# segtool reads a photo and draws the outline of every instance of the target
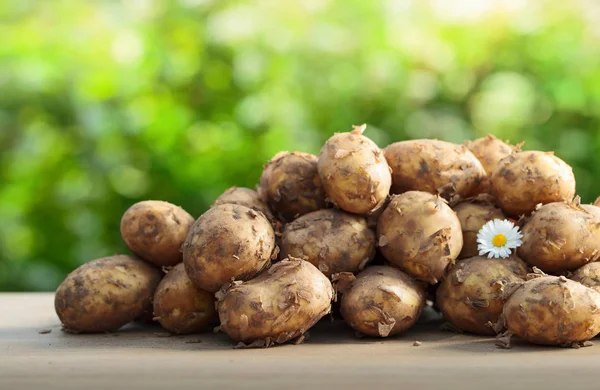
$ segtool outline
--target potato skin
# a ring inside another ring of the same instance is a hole
[[[493,328],[487,325],[488,321],[495,325],[502,312],[503,306],[506,300],[504,296],[504,287],[509,284],[523,282],[527,274],[527,266],[522,260],[515,256],[504,259],[492,259],[477,256],[459,261],[452,267],[446,277],[440,284],[436,294],[436,302],[446,319],[461,330],[481,335],[495,335]]]
[[[208,325],[216,319],[215,300],[214,294],[208,292],[200,289],[195,286],[186,274],[184,264],[180,263],[170,270],[157,287],[153,301],[154,315],[162,327],[172,333],[181,334],[197,333],[205,330]]]
[[[600,215],[589,211],[575,203],[556,202],[542,206],[527,220],[522,228],[523,243],[517,250],[518,255],[532,266],[536,266],[545,272],[558,272],[576,269],[589,262],[597,261],[600,257]]]
[[[437,194],[447,199],[453,198],[456,194],[462,198],[474,196],[481,192],[481,187],[487,179],[485,171],[479,160],[471,153],[465,145],[460,145],[438,140],[423,139],[397,142],[385,147],[385,157],[393,171],[391,193],[399,194],[409,191],[422,191]]]
[[[575,271],[569,278],[574,281],[578,282],[600,293],[600,262],[594,262],[586,264]]]
[[[417,279],[434,284],[442,279],[448,266],[452,264],[462,250],[463,240],[461,226],[457,216],[441,197],[425,192],[417,191],[410,191],[399,195],[394,195],[385,210],[379,218],[377,232],[380,251],[390,262]]]
[[[147,261],[159,266],[172,266],[182,261],[181,246],[185,240],[189,230],[194,221],[193,217],[181,208],[167,202],[150,200],[136,203],[125,212],[121,220],[120,229],[123,240],[132,252]]]
[[[506,302],[503,309],[503,317],[508,330],[528,342],[545,345],[567,345],[588,340],[600,333],[600,294],[582,284],[563,277],[549,276],[543,276],[526,282],[511,295]]]
[[[273,221],[274,217],[266,203],[262,199],[258,192],[248,188],[234,186],[229,188],[215,200],[212,207],[224,204],[236,204],[245,206],[263,214],[268,220]]]
[[[515,153],[501,160],[491,177],[491,193],[498,201],[506,216],[517,218],[523,215],[528,215],[533,212],[538,204],[546,204],[554,202],[571,201],[575,194],[575,179],[571,167],[551,152],[529,151]]]
[[[141,315],[152,299],[154,292],[162,277],[162,272],[144,261],[127,255],[117,255],[93,260],[79,267],[69,274],[57,289],[55,297],[55,310],[64,327],[73,332],[91,333],[113,331],[132,321]]]
[[[265,166],[261,177],[258,192],[262,198],[270,207],[280,220],[288,221],[310,212],[325,208],[325,194],[317,168],[317,157],[309,153],[297,152],[279,152]]]
[[[226,204],[212,207],[194,223],[183,246],[183,260],[187,274],[195,285],[199,288],[213,293],[218,291],[224,284],[233,280],[247,280],[254,277],[263,269],[268,266],[275,247],[275,237],[273,229],[268,220],[261,214],[245,206],[230,204]]]
[[[355,214],[365,214],[375,210],[386,200],[391,184],[391,172],[383,153],[374,142],[362,134],[366,126],[355,126],[352,132],[338,133],[329,138],[321,149],[318,159],[318,171],[329,199],[342,209]]]
[[[331,282],[314,266],[309,262],[297,259],[285,259],[277,263],[254,279],[234,286],[218,297],[217,307],[221,324],[221,330],[234,340],[248,344],[260,341],[266,346],[283,343],[300,336],[310,328],[320,319],[330,312],[334,292]]]
[[[405,331],[415,324],[421,314],[425,304],[425,291],[423,286],[404,272],[388,266],[372,266],[359,273],[348,289],[343,293],[341,301],[341,313],[347,323],[355,330],[367,336],[380,337],[386,337],[396,335]]]
[[[368,227],[366,218],[333,209],[326,209],[313,212],[305,215],[286,225],[282,236],[280,257],[285,258],[290,256],[308,261],[314,265],[329,278],[333,273],[344,272],[355,272],[360,270],[375,257],[376,245],[376,234]]]
[[[490,184],[489,178],[492,174],[501,160],[514,152],[519,152],[521,144],[516,147],[502,141],[490,134],[485,137],[479,138],[473,141],[464,141],[467,147],[481,163],[488,177],[488,180],[483,184],[482,189],[485,193],[489,192]]]

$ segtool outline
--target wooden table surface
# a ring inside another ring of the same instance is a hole
[[[518,343],[509,350],[495,348],[494,340],[439,331],[440,321],[431,313],[415,328],[403,336],[385,340],[357,339],[343,323],[321,322],[312,331],[308,343],[299,346],[287,345],[266,349],[235,350],[224,334],[206,334],[186,336],[170,336],[156,327],[128,327],[116,334],[76,335],[63,333],[53,308],[53,295],[49,293],[32,294],[0,294],[0,389],[120,389],[174,389],[178,388],[203,389],[307,389],[311,387],[333,389],[428,388],[461,389],[558,389],[579,388],[594,389],[600,387],[600,344],[590,348],[566,349],[530,346]],[[412,346],[415,340],[422,342],[421,346]]]

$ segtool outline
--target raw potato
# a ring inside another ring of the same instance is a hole
[[[600,262],[595,262],[593,263],[589,263],[581,267],[574,272],[569,278],[573,280],[579,282],[584,285],[595,290],[600,293]]]
[[[232,340],[255,346],[269,346],[282,343],[300,337],[320,319],[330,312],[334,292],[330,281],[314,266],[309,262],[297,259],[286,259],[274,264],[271,268],[254,279],[240,284],[236,283],[222,295],[218,295],[219,300],[217,306],[222,329]]]
[[[438,194],[447,199],[457,196],[464,198],[473,196],[482,192],[482,186],[487,178],[485,171],[479,160],[468,149],[465,145],[458,145],[444,141],[423,139],[397,142],[385,147],[385,157],[392,170],[392,193],[397,194],[415,190]]]
[[[366,218],[333,209],[326,209],[307,214],[286,225],[282,236],[280,257],[285,258],[290,256],[308,261],[329,277],[334,273],[345,272],[355,272],[363,269],[367,263],[373,259],[376,249],[376,240],[375,233],[368,227]]]
[[[546,204],[554,202],[571,201],[575,194],[575,179],[571,167],[551,152],[525,151],[510,155],[499,162],[497,168],[491,176],[491,193],[495,196],[504,212],[507,216],[517,218],[523,215],[528,215],[533,212],[538,204]]]
[[[155,290],[162,277],[162,272],[144,261],[125,255],[118,255],[94,260],[81,266],[69,274],[57,289],[55,297],[55,306],[56,312],[65,329],[77,333],[82,332],[87,333],[104,332],[116,330],[140,316],[151,301]]]
[[[465,143],[468,148],[476,157],[481,163],[489,179],[500,161],[514,152],[518,152],[522,144],[515,146],[513,146],[498,139],[490,134],[485,137],[479,138],[473,141],[466,141]],[[490,188],[490,183],[488,179],[482,186],[482,190],[487,193]]]
[[[263,199],[282,221],[289,221],[310,212],[325,208],[325,194],[317,168],[317,157],[309,153],[295,152],[279,152],[265,166],[260,179],[260,184],[258,188],[259,193]]]
[[[196,287],[189,278],[185,271],[184,264],[180,263],[167,273],[159,285],[155,293],[153,303],[155,317],[163,328],[173,333],[182,334],[198,333],[202,331],[216,319],[215,302],[214,294],[207,292]]]
[[[390,262],[416,278],[434,284],[442,279],[446,270],[458,256],[463,246],[463,237],[460,223],[456,215],[443,199],[438,196],[426,192],[410,191],[393,197],[379,219],[377,232],[378,236],[378,244],[382,253]]]
[[[506,259],[489,259],[485,257],[474,257],[458,261],[450,270],[446,277],[438,286],[436,303],[447,320],[461,330],[482,335],[494,335],[495,331],[488,323],[494,324],[498,322],[506,299],[505,295],[505,286],[516,283],[523,282],[527,274],[527,268],[526,263],[514,256]]]
[[[504,306],[503,313],[503,319],[508,331],[531,343],[546,345],[568,346],[574,343],[580,343],[591,339],[600,332],[600,294],[590,288],[561,276],[544,276],[527,281],[509,297]]]
[[[123,215],[120,226],[122,238],[131,251],[145,260],[159,266],[172,266],[182,261],[181,246],[185,240],[191,226],[194,222],[194,218],[181,208],[167,202],[159,201],[142,201],[131,206]]]
[[[257,192],[251,189],[243,187],[235,187],[235,186],[228,189],[214,201],[213,207],[224,204],[235,204],[245,206],[261,213],[272,222],[274,218],[266,203],[265,203]]]
[[[522,228],[523,243],[517,250],[520,257],[531,265],[536,266],[545,272],[558,272],[577,269],[587,263],[600,259],[600,214],[588,211],[576,202],[570,203],[557,202],[542,206],[528,219]]]
[[[362,134],[367,125],[355,126],[353,131],[344,133],[337,133],[327,140],[318,157],[318,171],[329,199],[342,209],[355,214],[365,214],[376,210],[384,203],[389,193],[391,182],[391,172],[382,152],[374,142]]]
[[[400,334],[413,326],[420,316],[425,304],[425,292],[424,287],[402,271],[386,266],[374,266],[363,270],[343,293],[341,301],[341,313],[345,320],[353,329],[367,336],[386,337]]]
[[[183,246],[183,259],[186,271],[193,283],[199,288],[213,293],[219,290],[224,284],[233,280],[247,280],[252,278],[269,265],[275,246],[275,238],[273,229],[268,220],[261,214],[245,206],[229,204],[212,207],[194,223]]]

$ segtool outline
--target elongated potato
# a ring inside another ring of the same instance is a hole
[[[359,273],[348,289],[343,292],[341,303],[341,313],[347,323],[355,330],[365,335],[376,337],[385,337],[397,335],[405,331],[415,324],[422,312],[425,302],[425,292],[424,287],[402,271],[386,266],[372,266]]]
[[[499,162],[504,158],[515,152],[519,151],[522,145],[513,146],[500,140],[492,135],[490,134],[485,137],[479,138],[473,141],[466,141],[465,143],[467,147],[476,157],[481,163],[488,177],[488,180],[482,185],[482,190],[487,193],[490,189],[490,184],[489,179],[495,170]]]
[[[271,221],[273,221],[274,217],[266,203],[262,199],[258,192],[248,188],[242,187],[234,187],[229,188],[221,195],[217,198],[212,206],[216,206],[224,204],[235,204],[245,206],[261,213]]]
[[[219,300],[217,306],[222,329],[232,340],[255,346],[269,346],[282,343],[300,337],[320,319],[330,312],[334,292],[330,281],[314,266],[309,262],[297,259],[284,259],[254,279],[240,284],[236,283],[222,295],[218,295]]]
[[[333,273],[346,272],[355,272],[364,268],[366,264],[373,259],[376,249],[376,239],[375,234],[367,225],[366,218],[333,209],[326,209],[307,214],[286,225],[282,236],[280,257],[285,258],[290,256],[311,262],[329,278]]]
[[[328,197],[332,201],[340,208],[346,211],[357,214],[365,214],[375,210],[385,201],[389,193],[391,182],[390,169],[379,147],[371,140],[362,134],[367,125],[361,126],[355,126],[353,131],[345,133],[337,133],[327,140],[320,152],[318,159],[318,171]]]
[[[89,333],[113,331],[132,321],[141,315],[152,299],[154,292],[162,277],[161,271],[141,260],[123,254],[94,260],[81,266],[69,274],[57,289],[55,297],[55,307],[57,315],[65,328],[71,331]]]
[[[463,240],[461,226],[457,216],[442,198],[426,192],[416,191],[410,191],[393,197],[379,219],[377,231],[378,237],[378,244],[382,253],[390,262],[416,278],[434,284],[442,279],[448,266],[452,264],[462,250]]]
[[[533,212],[538,204],[545,204],[564,201],[571,201],[575,194],[575,179],[571,167],[551,152],[528,151],[511,154],[500,161],[491,178],[491,193],[498,201],[500,206],[507,216],[518,218],[523,215],[528,215]]]
[[[476,195],[482,191],[481,185],[485,183],[487,178],[484,168],[476,157],[469,151],[465,145],[458,145],[443,141],[423,139],[397,142],[385,147],[385,156],[392,171],[392,182],[391,193],[398,194],[410,191],[422,191],[437,194],[447,199],[451,198],[457,195],[462,198],[466,198]]]
[[[122,238],[131,251],[145,260],[159,266],[172,266],[182,261],[181,246],[185,240],[189,230],[194,221],[193,217],[181,208],[167,202],[159,201],[142,201],[131,206],[123,215],[120,226]]]
[[[523,282],[527,274],[526,264],[515,256],[505,259],[489,259],[485,257],[474,257],[458,261],[450,270],[447,276],[438,286],[436,303],[447,320],[461,330],[482,335],[495,335],[494,329],[487,325],[497,323],[502,311],[506,299],[504,295],[506,286],[515,283]]]
[[[600,262],[594,262],[586,264],[575,271],[570,277],[571,280],[576,281],[600,293]]]

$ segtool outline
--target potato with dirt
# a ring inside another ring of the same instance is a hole
[[[385,148],[385,157],[392,170],[392,181],[391,192],[396,195],[409,191],[422,191],[440,195],[446,199],[451,199],[455,197],[466,198],[474,196],[482,192],[482,187],[488,178],[481,163],[468,149],[465,145],[459,145],[439,140],[421,139],[393,143]]]
[[[391,183],[391,171],[381,149],[371,140],[363,135],[366,125],[355,126],[351,132],[337,133],[327,140],[320,152],[318,159],[318,171],[329,200],[342,209],[351,213],[360,214],[367,214],[373,212],[382,206],[388,196]]]
[[[143,259],[158,266],[172,266],[182,261],[182,255],[180,249],[187,236],[189,230],[195,219],[183,209],[167,202],[150,200],[136,203],[125,212],[121,220],[120,229],[123,240],[131,251]]]
[[[147,306],[151,303],[153,295],[163,275],[162,271],[140,259],[125,255],[114,256],[101,258],[88,262],[70,273],[57,289],[55,297],[55,310],[65,329],[75,333],[93,333],[114,331],[126,324],[141,316]]]
[[[376,250],[376,235],[367,225],[367,221],[364,217],[333,209],[324,209],[307,214],[286,225],[282,236],[280,257],[285,258],[290,256],[308,261],[314,265],[329,278],[333,273],[346,272],[356,272],[363,269],[374,257]]]
[[[394,195],[385,210],[379,218],[377,230],[379,249],[388,261],[417,279],[434,284],[442,280],[446,270],[457,258],[463,247],[463,237],[460,222],[456,214],[440,196],[420,191],[411,191],[398,195]]]
[[[342,290],[341,305],[341,313],[346,322],[356,331],[368,336],[377,337],[387,337],[397,335],[404,332],[414,325],[420,316],[424,307],[426,296],[424,286],[402,271],[388,266],[372,266],[359,273],[354,281],[350,282],[349,286]]]
[[[214,294],[200,289],[195,286],[186,274],[184,264],[180,263],[170,270],[157,287],[153,301],[154,317],[165,330],[177,334],[183,334],[198,333],[207,330],[207,327],[216,321],[215,298]]]
[[[490,259],[478,256],[458,261],[450,270],[445,278],[440,284],[436,294],[436,302],[446,320],[463,331],[481,335],[494,335],[496,331],[489,325],[498,322],[506,299],[505,294],[505,287],[516,283],[524,282],[528,271],[525,263],[514,255],[505,259]]]
[[[212,207],[224,204],[235,204],[245,206],[261,213],[271,221],[273,221],[274,217],[266,203],[262,199],[258,192],[248,188],[235,186],[229,188],[215,200]]]
[[[600,262],[593,262],[585,265],[574,271],[569,277],[572,280],[581,283],[587,287],[591,288],[600,293]]]
[[[520,151],[522,144],[515,146],[509,144],[502,141],[490,134],[485,137],[479,138],[473,141],[464,141],[467,147],[481,163],[488,177],[488,179],[483,185],[482,190],[487,193],[490,188],[490,184],[489,179],[499,163],[502,159],[513,153]]]
[[[254,279],[243,283],[237,282],[217,294],[218,299],[217,308],[221,324],[220,329],[234,341],[242,343],[240,346],[268,347],[295,339],[301,341],[305,332],[330,311],[334,292],[332,285],[328,278],[309,262],[298,259],[285,259],[277,263]]]
[[[571,167],[551,152],[531,151],[515,153],[501,160],[491,177],[491,193],[497,200],[499,205],[507,216],[515,218],[528,215],[533,212],[538,204],[545,204],[572,200],[575,194],[575,178]]]
[[[264,215],[245,206],[232,204],[223,204],[211,208],[198,219],[192,226],[183,247],[183,260],[187,274],[197,287],[212,293],[217,292],[224,284],[233,280],[247,280],[252,278],[269,265],[272,258],[276,257],[275,234],[271,225]]]

